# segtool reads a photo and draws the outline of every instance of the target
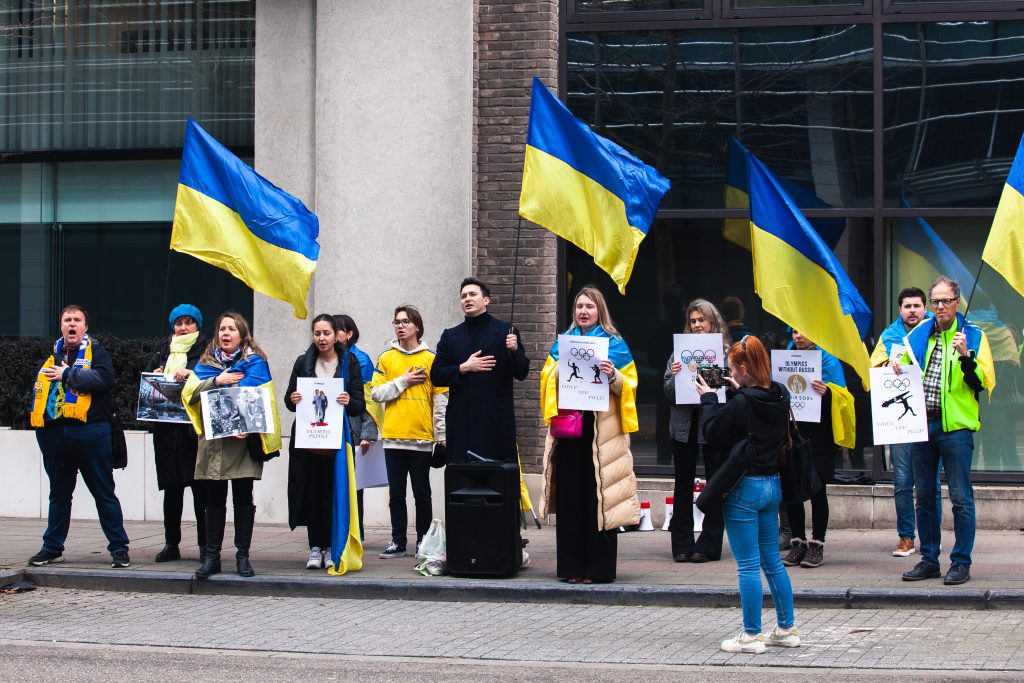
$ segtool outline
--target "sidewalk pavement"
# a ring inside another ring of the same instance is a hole
[[[161,522],[127,522],[132,568],[125,570],[111,570],[105,539],[96,520],[73,520],[62,564],[41,568],[26,567],[28,558],[38,551],[46,520],[0,518],[0,579],[14,576],[52,587],[152,592],[357,598],[392,598],[472,601],[555,602],[602,604],[683,606],[738,606],[736,568],[727,545],[721,561],[703,564],[675,563],[671,557],[668,531],[634,532],[619,535],[618,578],[615,584],[585,586],[560,583],[555,574],[555,527],[531,528],[522,534],[529,542],[530,565],[508,579],[424,577],[413,571],[416,558],[379,559],[390,537],[387,529],[367,527],[363,570],[338,578],[304,568],[308,553],[305,529],[290,530],[284,525],[256,525],[250,556],[258,576],[246,580],[234,574],[233,528],[225,530],[224,573],[202,583],[191,578],[198,563],[194,524],[183,524],[183,561],[155,564],[152,559],[164,544]],[[978,531],[973,556],[972,581],[958,587],[945,587],[940,580],[906,583],[899,576],[920,561],[918,553],[904,559],[890,554],[898,539],[892,530],[833,530],[827,536],[824,565],[816,569],[789,568],[797,603],[810,606],[938,608],[963,609],[1004,608],[1024,609],[1024,533],[1004,531]],[[940,558],[943,572],[949,567],[948,551],[954,541],[951,531],[942,535],[946,554]]]

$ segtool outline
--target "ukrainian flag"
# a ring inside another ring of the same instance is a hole
[[[982,259],[1003,276],[1017,292],[1024,296],[1024,138],[1022,138],[1003,190],[983,252]]]
[[[824,350],[851,365],[861,377],[865,390],[869,385],[869,358],[862,340],[870,325],[871,311],[832,252],[783,190],[776,178],[750,153],[746,151],[751,204],[751,238],[755,287],[765,310],[800,331]]]
[[[669,181],[618,145],[597,135],[572,113],[534,76],[519,211],[520,215],[571,242],[592,256],[595,263],[609,274],[623,295],[630,277],[639,247],[655,217],[658,206],[670,185]]]
[[[725,208],[734,209],[748,209],[750,205],[749,198],[749,188],[746,159],[747,149],[736,139],[731,137],[729,145],[729,164],[727,170],[724,203]],[[807,220],[830,249],[834,249],[845,229],[846,222],[845,218],[817,218]],[[799,208],[833,208],[829,204],[804,188],[784,178],[775,178]],[[723,225],[723,238],[749,251],[751,250],[749,221],[745,219],[725,219]]]
[[[171,248],[228,271],[257,291],[292,304],[295,317],[307,317],[306,296],[319,254],[317,217],[298,200],[260,176],[202,129],[193,119],[188,118],[172,231]]]
[[[362,569],[363,546],[360,539],[354,460],[354,446],[347,418],[343,422],[343,442],[335,457],[334,496],[333,503],[331,544],[331,556],[329,560],[328,574],[338,576]],[[342,376],[347,377],[347,367],[343,367]],[[347,354],[343,365],[347,366]]]

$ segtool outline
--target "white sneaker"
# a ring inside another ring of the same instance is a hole
[[[332,557],[331,548],[329,547],[324,549],[323,554],[323,565],[325,568],[333,566],[332,563]]]
[[[785,630],[777,626],[769,634],[761,636],[767,646],[774,646],[791,648],[800,646],[799,631],[794,627]]]
[[[762,638],[761,634],[751,635],[741,631],[741,634],[721,642],[721,651],[729,653],[742,653],[761,654],[766,651],[766,645]]]
[[[323,568],[324,564],[324,557],[320,547],[313,547],[310,551],[309,559],[307,560],[306,567],[307,569],[314,570]]]
[[[530,562],[530,557],[527,551],[523,548],[522,554],[522,558],[523,558],[521,567],[524,568],[529,566]]]

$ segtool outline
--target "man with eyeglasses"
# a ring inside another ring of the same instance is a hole
[[[436,386],[449,387],[449,400],[447,412],[448,462],[466,462],[468,450],[490,459],[514,463],[518,461],[512,379],[524,380],[529,372],[529,363],[518,330],[489,314],[490,291],[486,284],[472,277],[464,279],[460,287],[460,301],[466,320],[459,325],[445,330],[438,343],[436,357],[429,376]]]
[[[923,321],[905,337],[912,360],[924,369],[923,382],[928,423],[928,441],[911,445],[921,560],[914,569],[903,574],[902,578],[908,582],[940,577],[939,554],[941,539],[939,512],[936,503],[936,477],[940,463],[945,471],[953,510],[955,542],[950,554],[951,566],[944,578],[945,585],[960,585],[970,580],[971,559],[976,529],[974,497],[970,474],[974,447],[972,434],[980,428],[978,396],[984,388],[991,392],[995,385],[994,365],[988,339],[979,327],[970,323],[957,310],[961,298],[959,283],[946,276],[941,276],[932,283],[929,295],[934,317]]]
[[[896,548],[892,552],[892,556],[907,557],[916,552],[915,538],[914,479],[910,453],[912,444],[894,444],[889,446],[890,461],[893,474],[896,525],[899,538]],[[889,364],[893,344],[903,346],[905,336],[926,318],[932,318],[932,313],[927,311],[925,292],[916,286],[902,288],[898,295],[899,316],[883,331],[871,357],[872,366],[877,367]],[[936,477],[936,504],[941,523],[941,488]]]

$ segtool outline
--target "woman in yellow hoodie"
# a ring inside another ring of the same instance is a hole
[[[424,327],[421,315],[413,305],[402,305],[395,309],[393,322],[396,338],[378,360],[371,386],[371,398],[384,406],[383,426],[381,430],[389,485],[389,504],[392,527],[392,540],[380,557],[386,559],[406,556],[408,515],[406,503],[407,478],[411,480],[416,510],[417,545],[429,528],[433,516],[429,475],[431,453],[435,443],[445,444],[445,411],[447,404],[447,388],[434,386],[428,377],[435,355],[421,342]]]

